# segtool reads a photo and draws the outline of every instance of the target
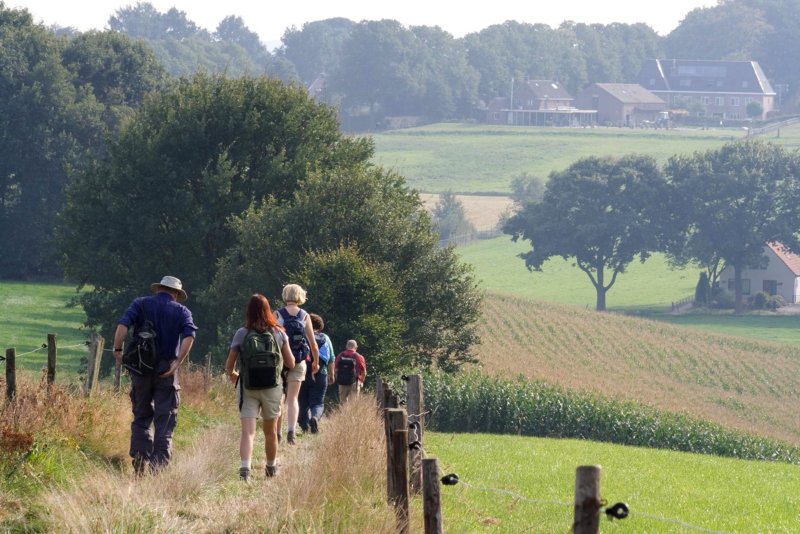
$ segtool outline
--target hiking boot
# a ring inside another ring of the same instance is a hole
[[[266,477],[274,477],[277,473],[277,465],[268,465],[265,467],[265,471]]]
[[[309,424],[310,430],[312,434],[316,434],[318,431],[318,422],[316,418],[317,417],[311,417],[309,421]]]
[[[248,482],[251,476],[251,469],[246,467],[241,467],[239,470],[239,476],[240,480],[247,482]]]
[[[295,445],[296,441],[295,440],[295,433],[296,432],[290,431],[288,432],[287,433],[287,443],[290,445]]]

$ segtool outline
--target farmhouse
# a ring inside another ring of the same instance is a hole
[[[597,111],[591,110],[580,110],[573,106],[573,98],[559,82],[551,80],[524,80],[516,82],[512,80],[509,97],[501,97],[493,99],[488,105],[486,111],[486,122],[490,124],[501,124],[531,126],[582,126],[594,124]]]
[[[576,97],[575,102],[578,107],[597,110],[597,123],[618,126],[634,126],[646,124],[657,124],[661,113],[665,111],[667,107],[665,101],[638,84],[604,83],[594,83],[579,93]]]
[[[756,118],[763,119],[774,107],[775,92],[758,63],[754,61],[652,59],[645,62],[638,77],[639,84],[662,98],[671,108],[696,109],[698,115],[728,119],[747,119],[747,105],[755,101],[761,105],[761,116]]]
[[[769,243],[764,248],[765,261],[759,267],[745,269],[742,274],[742,293],[747,296],[763,291],[773,295],[779,295],[788,303],[800,303],[800,257],[784,248],[780,243]],[[726,267],[720,274],[719,278],[721,286],[731,291],[735,290],[734,268]]]

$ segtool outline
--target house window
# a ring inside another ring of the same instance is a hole
[[[740,105],[740,101],[739,97],[731,97],[730,100],[730,105],[733,107],[737,107]]]
[[[777,280],[764,280],[762,284],[763,291],[771,295],[777,295],[777,284],[778,286]]]
[[[741,281],[742,295],[750,295],[750,279],[742,279]],[[735,279],[731,278],[733,279],[728,279],[728,290],[735,293]]]
[[[742,82],[742,88],[744,89],[748,88],[748,82],[749,81],[745,80],[743,81]]]
[[[702,104],[707,105],[711,104],[710,103],[710,97],[706,96],[703,96],[702,99]]]
[[[724,97],[717,96],[716,98],[715,96],[715,105],[718,106],[724,106]]]

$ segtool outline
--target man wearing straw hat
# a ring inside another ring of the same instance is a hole
[[[169,464],[172,451],[172,436],[177,423],[177,413],[180,399],[179,394],[178,368],[188,356],[197,330],[190,310],[180,303],[186,301],[187,293],[183,290],[181,280],[172,276],[164,276],[161,281],[150,285],[154,295],[135,299],[119,320],[114,338],[113,353],[119,365],[122,360],[122,348],[130,327],[141,328],[145,321],[151,321],[154,330],[157,351],[154,372],[140,376],[131,373],[131,393],[133,419],[131,426],[130,454],[136,474],[141,475],[147,471],[156,472]]]

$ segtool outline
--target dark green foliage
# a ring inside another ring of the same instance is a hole
[[[748,117],[753,118],[761,118],[763,111],[763,107],[761,103],[756,101],[751,101],[753,102],[748,103],[746,107],[746,112]]]
[[[564,171],[551,173],[542,201],[527,204],[505,222],[504,231],[512,235],[514,240],[522,238],[531,242],[532,250],[520,255],[530,270],[540,270],[545,261],[552,257],[574,259],[577,265],[589,278],[596,291],[598,311],[606,308],[606,294],[629,263],[637,257],[643,262],[652,251],[658,250],[663,235],[666,231],[667,214],[663,210],[667,190],[666,183],[655,161],[647,156],[630,155],[619,159],[590,157],[579,160]]]
[[[520,208],[526,204],[540,202],[544,195],[546,184],[545,180],[541,179],[540,177],[528,175],[527,172],[517,176],[512,179],[511,186],[512,191],[511,196],[516,205]]]
[[[402,341],[405,325],[402,311],[403,304],[390,267],[371,263],[360,254],[355,247],[342,247],[326,252],[310,252],[302,261],[303,268],[287,278],[299,283],[308,291],[309,301],[304,307],[324,317],[325,329],[331,339],[336,354],[344,349],[347,339],[354,339],[358,342],[359,350],[367,359],[369,369],[368,382],[372,382],[375,376],[396,376],[413,361],[413,355],[406,351]]]
[[[323,281],[313,272],[324,267],[350,270],[376,290],[383,300],[372,301],[368,294],[364,298],[387,310],[384,314],[393,322],[392,302],[396,300],[402,309],[402,359],[413,358],[414,365],[427,367],[433,364],[450,369],[473,359],[470,347],[477,341],[475,330],[481,299],[469,268],[460,263],[452,249],[439,249],[437,238],[416,194],[407,189],[399,176],[370,166],[360,165],[335,171],[310,175],[301,185],[290,202],[272,201],[251,209],[235,222],[236,242],[221,261],[213,285],[203,299],[224,310],[237,310],[252,292],[260,291],[272,298],[279,298],[282,285],[295,281],[298,274],[319,285]],[[311,295],[308,305],[310,310],[319,312],[328,322],[337,320],[330,311],[317,308]],[[387,280],[394,289],[382,287]],[[347,338],[347,331],[335,335]],[[340,248],[352,249],[345,254]]]
[[[479,432],[561,438],[573,438],[757,460],[780,461],[800,465],[800,449],[780,442],[729,429],[700,419],[664,412],[636,403],[616,400],[585,393],[572,392],[540,382],[530,382],[523,378],[509,379],[488,377],[478,373],[451,375],[436,373],[424,376],[426,409],[432,410],[428,428],[442,432]]]
[[[189,305],[200,328],[198,355],[213,338],[213,316],[228,317],[229,307],[221,315],[213,302],[205,309],[196,298],[210,283],[216,271],[216,262],[235,242],[235,233],[227,220],[270,195],[279,201],[287,201],[310,170],[345,166],[352,161],[365,161],[371,154],[369,142],[342,137],[333,110],[309,100],[304,90],[264,78],[229,79],[202,75],[181,82],[148,100],[110,147],[110,161],[100,161],[76,177],[69,190],[59,235],[66,273],[71,279],[94,288],[81,298],[91,325],[102,325],[108,334],[131,298],[148,290],[150,284],[168,273],[181,278],[190,295]]]
[[[744,268],[759,265],[763,258],[763,248],[766,242],[779,242],[792,249],[800,247],[796,234],[800,224],[800,158],[796,152],[788,152],[780,146],[754,141],[727,144],[718,149],[692,155],[671,157],[665,168],[665,173],[672,186],[674,223],[671,244],[667,248],[675,255],[691,258],[703,265],[719,265],[721,261],[733,268],[736,278],[736,310],[742,312],[744,304],[739,281]]]

